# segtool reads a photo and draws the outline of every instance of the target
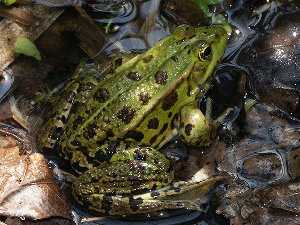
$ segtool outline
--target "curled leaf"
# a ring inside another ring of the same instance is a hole
[[[21,54],[32,57],[39,61],[41,60],[41,56],[39,51],[33,42],[28,39],[29,38],[23,37],[18,37],[15,43],[15,51],[16,53]]]

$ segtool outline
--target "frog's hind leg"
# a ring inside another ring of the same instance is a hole
[[[209,193],[217,183],[223,180],[223,177],[213,177],[205,181],[199,182],[176,182],[170,185],[160,189],[143,194],[126,196],[116,195],[115,196],[104,194],[93,194],[88,197],[89,209],[108,215],[117,216],[139,214],[150,214],[154,212],[167,210],[170,209],[186,209],[191,210],[204,211],[205,209],[201,208],[201,203],[205,203],[209,200],[207,198]]]
[[[217,182],[224,178],[218,177],[214,177],[201,182],[189,181],[183,181],[171,183],[174,175],[172,166],[162,153],[152,148],[146,147],[132,147],[118,152],[113,155],[109,161],[102,162],[97,166],[91,168],[79,176],[72,184],[73,195],[80,204],[89,207],[89,209],[95,211],[108,215],[115,215],[117,216],[135,214],[144,214],[169,209],[183,209],[202,210],[199,206],[199,200],[203,200],[207,194]]]

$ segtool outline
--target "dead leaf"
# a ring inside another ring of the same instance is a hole
[[[65,198],[61,192],[59,186],[54,182],[52,173],[45,158],[39,153],[30,153],[26,150],[24,154],[24,146],[20,145],[20,140],[24,140],[24,130],[15,129],[10,127],[6,129],[0,129],[6,133],[6,135],[1,135],[0,156],[0,215],[11,217],[22,217],[38,219],[42,219],[52,217],[59,217],[70,218],[70,210]],[[18,132],[23,135],[23,137],[14,138],[19,135]]]
[[[29,26],[34,22],[34,17],[32,13],[28,11],[14,7],[2,7],[4,8],[0,8],[0,15],[1,17],[8,18],[22,25]]]

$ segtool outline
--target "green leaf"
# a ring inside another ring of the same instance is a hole
[[[16,53],[21,54],[32,57],[39,61],[41,60],[41,56],[39,51],[33,42],[28,39],[29,38],[23,37],[18,37],[15,43],[15,51]]]
[[[1,1],[4,5],[9,6],[15,3],[17,1],[15,0],[0,0],[0,3]]]

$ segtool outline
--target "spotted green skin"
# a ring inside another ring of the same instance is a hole
[[[91,209],[105,214],[114,215],[146,213],[162,209],[187,207],[186,204],[179,204],[174,201],[163,202],[154,195],[146,198],[139,196],[165,187],[165,191],[154,192],[162,197],[162,192],[174,194],[173,174],[169,161],[158,151],[160,147],[178,133],[182,136],[183,140],[189,144],[207,144],[211,138],[209,126],[202,113],[196,106],[197,99],[201,97],[209,88],[209,81],[217,64],[223,55],[227,40],[227,31],[220,25],[208,27],[196,28],[188,26],[181,26],[171,35],[159,42],[152,48],[146,52],[130,59],[120,58],[115,61],[111,71],[101,74],[98,66],[82,65],[73,78],[58,98],[54,100],[55,106],[50,119],[45,123],[39,138],[40,145],[50,148],[56,146],[62,154],[78,172],[84,171],[73,184],[74,195],[78,202],[87,206]],[[181,194],[183,190],[189,190],[194,184],[179,184],[175,191]]]

